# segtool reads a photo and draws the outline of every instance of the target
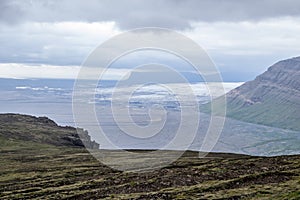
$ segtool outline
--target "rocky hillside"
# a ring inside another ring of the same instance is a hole
[[[239,87],[231,91],[227,95],[227,116],[248,122],[295,130],[300,130],[300,57],[284,60],[277,63],[270,67],[267,71],[255,78],[255,80],[247,82]],[[218,98],[214,102],[218,104]]]
[[[12,140],[30,141],[44,144],[48,144],[58,146],[66,146],[83,147],[85,146],[92,149],[99,148],[99,145],[95,141],[91,141],[91,139],[86,130],[80,129],[76,129],[73,127],[63,127],[58,125],[53,121],[46,117],[37,117],[25,115],[15,114],[0,114],[0,137]]]

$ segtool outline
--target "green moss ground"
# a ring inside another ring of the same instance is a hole
[[[199,159],[196,152],[188,152],[181,158],[174,163],[164,168],[152,172],[134,173],[117,171],[103,165],[91,156],[85,149],[79,148],[61,147],[11,139],[10,140],[0,137],[0,164],[0,199],[106,199],[233,199],[300,199],[300,156],[262,157],[255,157],[226,154],[209,154],[205,159]],[[121,156],[118,151],[106,151],[106,155]]]

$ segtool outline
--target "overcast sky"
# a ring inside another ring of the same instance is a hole
[[[37,77],[53,77],[68,78],[76,76],[79,67],[92,50],[106,40],[117,34],[130,29],[146,27],[157,27],[168,28],[178,31],[191,38],[206,50],[221,72],[225,81],[244,81],[252,79],[276,61],[300,55],[300,0],[259,0],[239,1],[229,0],[225,1],[219,0],[195,1],[189,0],[134,0],[128,1],[106,0],[91,0],[87,1],[77,0],[44,1],[34,0],[0,0],[0,77],[26,77],[30,76]],[[48,75],[41,75],[38,67],[49,70]]]

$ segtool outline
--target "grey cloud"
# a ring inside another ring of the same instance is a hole
[[[6,0],[2,0],[1,2],[0,0],[0,22],[3,22],[9,24],[14,24],[19,22],[23,15],[23,11],[22,13],[21,8],[18,3],[19,2],[15,2]]]
[[[147,0],[125,0],[121,1],[115,0],[104,0],[100,1],[94,0],[87,1],[75,0],[59,0],[61,1],[50,0],[46,1],[30,0],[2,0],[0,3],[0,21],[8,23],[13,23],[25,21],[47,22],[70,21],[84,21],[88,22],[111,21],[115,21],[121,29],[126,29],[149,26],[181,29],[190,28],[192,21],[206,21],[210,22],[219,21],[250,21],[285,16],[300,16],[300,1],[296,0],[255,0],[243,1],[229,0],[225,1],[217,0],[155,0],[151,1]]]

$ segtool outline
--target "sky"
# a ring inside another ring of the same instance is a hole
[[[221,0],[127,0],[120,1],[114,0],[91,0],[87,1],[75,0],[18,0],[0,0],[0,77],[5,78],[75,78],[82,64],[87,57],[97,46],[116,35],[129,30],[146,27],[154,27],[167,28],[178,32],[192,39],[206,51],[221,73],[224,81],[247,81],[254,78],[279,60],[300,56],[300,0],[252,0],[246,1],[229,0],[225,1]],[[113,76],[119,73],[115,71]],[[170,61],[170,65],[175,64]]]

